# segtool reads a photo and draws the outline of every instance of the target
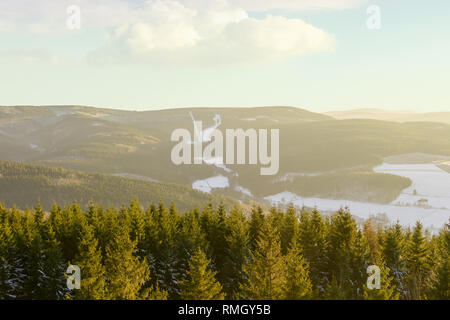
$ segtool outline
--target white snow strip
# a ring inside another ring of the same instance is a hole
[[[229,187],[229,179],[222,175],[217,175],[219,176],[212,177],[207,179],[195,181],[192,185],[193,189],[199,190],[207,193],[211,193],[212,189],[221,189]]]
[[[253,196],[249,189],[247,189],[241,186],[237,186],[235,187],[235,191],[236,191],[240,192],[250,197],[254,197]]]

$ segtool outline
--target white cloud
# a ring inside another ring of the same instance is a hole
[[[58,33],[71,32],[66,29],[67,7],[73,3],[81,7],[81,31],[99,30],[108,31],[109,41],[105,44],[99,43],[99,48],[89,56],[90,61],[122,63],[128,61],[149,63],[192,64],[214,64],[273,59],[309,54],[332,50],[334,46],[334,38],[326,32],[306,23],[299,19],[291,19],[269,15],[261,19],[250,18],[246,10],[263,10],[272,8],[275,3],[280,3],[287,8],[307,8],[314,2],[326,7],[341,8],[360,0],[300,0],[296,1],[282,0],[278,1],[266,0],[150,0],[139,6],[134,6],[127,0],[86,0],[54,1],[16,0],[0,3],[0,32],[19,31],[41,33]]]
[[[250,18],[245,10],[233,6],[224,1],[210,1],[210,4],[202,9],[189,8],[179,2],[164,0],[150,1],[135,14],[136,20],[124,23],[114,29],[109,44],[95,53],[91,58],[95,61],[108,61],[127,60],[137,62],[164,62],[174,64],[180,63],[209,64],[231,63],[254,60],[276,59],[291,56],[309,54],[332,50],[334,46],[334,38],[325,32],[306,23],[299,19],[289,19],[282,17],[268,16],[263,19]]]
[[[335,9],[340,10],[352,8],[367,1],[368,0],[228,0],[230,4],[250,11],[265,11],[273,9],[292,9],[296,10],[327,9]],[[188,4],[188,5],[205,6],[211,0],[180,0],[180,2]]]

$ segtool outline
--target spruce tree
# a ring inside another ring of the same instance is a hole
[[[374,264],[378,261],[379,261],[381,254],[380,244],[378,235],[377,231],[373,225],[371,219],[368,219],[364,224],[363,230],[363,234],[365,239],[366,240],[370,250],[370,262]]]
[[[299,234],[299,221],[296,210],[292,204],[287,209],[282,218],[280,231],[281,239],[281,244],[282,252],[285,256],[289,249],[289,248],[293,241],[297,241],[297,238]]]
[[[250,222],[250,227],[249,231],[250,239],[250,247],[252,251],[257,247],[257,243],[259,240],[262,230],[262,229],[265,219],[262,208],[260,206],[256,207],[253,207],[251,211]]]
[[[423,227],[421,223],[417,222],[408,245],[407,257],[408,279],[408,298],[414,300],[419,300],[424,298],[428,283],[428,278],[430,270],[428,255],[430,254],[427,240],[423,233]]]
[[[297,244],[295,239],[292,240],[291,246],[285,258],[286,262],[286,283],[284,289],[284,298],[288,300],[298,300],[307,299],[311,297],[312,291],[312,285],[311,281],[309,277],[309,268],[304,257],[303,257]]]
[[[329,263],[328,267],[331,276],[330,280],[334,280],[337,284],[342,292],[347,298],[354,299],[358,297],[358,293],[363,284],[362,281],[365,272],[364,257],[360,256],[364,254],[364,246],[362,242],[362,235],[358,232],[355,221],[348,210],[342,209],[332,217],[332,222],[330,228],[328,243]]]
[[[65,273],[67,265],[63,257],[60,244],[57,240],[54,232],[50,226],[47,228],[43,228],[42,233],[35,227],[28,244],[27,247],[28,252],[24,261],[24,272],[26,275],[24,279],[24,295],[18,298],[29,300],[55,300],[67,298],[69,293],[66,283]]]
[[[160,201],[158,206],[153,213],[153,225],[156,231],[155,238],[152,242],[152,247],[147,254],[147,260],[150,264],[153,275],[161,288],[162,289],[168,292],[170,300],[179,298],[179,294],[178,281],[181,275],[180,275],[177,246],[176,241],[178,229],[178,215],[171,214],[163,202]]]
[[[81,272],[81,290],[76,290],[75,295],[76,299],[85,300],[100,300],[106,298],[105,287],[105,270],[102,261],[102,254],[97,241],[94,236],[93,226],[86,225],[82,233],[82,237],[79,245],[77,258],[72,262],[80,268]]]
[[[450,300],[450,222],[442,229],[438,238],[438,256],[436,266],[436,273],[433,281],[431,290],[430,297],[434,299],[445,300]]]
[[[213,225],[209,227],[212,232],[209,236],[209,240],[211,252],[212,259],[214,266],[217,271],[217,275],[216,276],[219,282],[224,283],[226,275],[225,274],[225,257],[228,250],[227,244],[226,237],[229,232],[228,227],[226,223],[226,215],[227,215],[225,207],[222,202],[218,207],[214,214]]]
[[[3,222],[0,225],[0,300],[15,299],[22,294],[24,278],[25,276],[20,255],[18,254],[13,232],[6,219],[2,219]]]
[[[310,278],[314,288],[317,292],[319,296],[323,295],[325,289],[328,283],[328,277],[329,273],[328,266],[327,239],[327,227],[326,223],[318,211],[316,210],[311,214],[303,210],[301,216],[299,227],[299,236],[298,238],[299,246],[305,258],[309,265],[310,271]]]
[[[249,257],[250,253],[249,242],[250,244],[249,229],[248,222],[241,209],[236,207],[230,211],[230,215],[227,221],[229,233],[226,237],[227,246],[227,250],[225,258],[225,274],[224,289],[228,298],[235,299],[239,299],[239,288],[245,281],[245,274],[243,271],[243,267]]]
[[[247,278],[247,282],[241,285],[242,296],[244,299],[265,300],[274,300],[281,299],[285,296],[283,289],[286,283],[286,269],[285,260],[281,253],[280,237],[271,223],[270,219],[265,219],[254,251],[244,267],[244,271]]]
[[[119,227],[113,239],[106,249],[105,269],[106,271],[106,281],[108,298],[115,300],[135,300],[141,298],[141,290],[145,282],[149,280],[149,267],[145,259],[141,261],[134,254],[136,250],[136,242],[131,241],[127,229],[123,227]]]
[[[380,268],[380,289],[375,288],[371,289],[368,288],[367,283],[363,285],[363,295],[365,300],[399,300],[400,293],[396,289],[394,282],[394,277],[390,275],[390,271],[388,267],[386,267],[385,263],[381,259],[373,263]]]
[[[388,228],[385,232],[382,244],[382,255],[390,274],[393,278],[393,283],[401,298],[407,297],[406,287],[405,289],[407,272],[406,265],[405,243],[402,228],[398,222],[393,226]]]
[[[208,260],[204,252],[200,249],[198,249],[191,259],[186,277],[181,284],[181,298],[184,300],[224,300],[224,295],[222,292],[222,287],[219,282],[215,279],[215,272],[209,270],[210,260]]]

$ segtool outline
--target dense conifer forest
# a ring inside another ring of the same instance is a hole
[[[211,199],[210,195],[194,190],[188,186],[171,183],[148,181],[96,173],[78,171],[55,167],[50,167],[25,163],[5,161],[0,161],[0,202],[9,207],[15,205],[19,208],[31,207],[39,200],[44,210],[51,210],[53,202],[64,203],[75,201],[84,207],[92,200],[104,206],[118,206],[129,201],[137,196],[143,205],[149,205],[160,200],[170,203],[172,199],[179,209],[188,210],[196,205],[203,206]],[[232,198],[220,195],[212,195],[212,200],[216,205],[223,201],[228,207],[238,202]]]
[[[397,224],[383,226],[369,220],[362,226],[358,226],[348,210],[342,209],[330,217],[322,216],[318,211],[289,207],[285,210],[273,208],[266,212],[258,206],[246,212],[238,206],[227,208],[223,205],[208,205],[179,213],[174,204],[167,207],[163,202],[143,208],[136,199],[127,207],[105,209],[91,202],[84,210],[76,203],[61,207],[55,204],[49,213],[39,206],[25,211],[0,206],[0,299],[194,299],[198,300],[227,299],[419,299],[449,299],[450,249],[450,225],[446,225],[439,234],[431,235],[418,223],[412,228],[404,228]],[[81,271],[81,290],[68,290],[66,273],[68,265],[77,265]],[[370,290],[367,286],[367,266],[376,265],[380,268],[380,289]]]

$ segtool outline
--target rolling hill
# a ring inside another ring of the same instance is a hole
[[[354,109],[356,110],[333,111],[324,113],[327,115],[341,120],[354,119],[367,119],[388,121],[399,122],[436,122],[441,123],[450,124],[450,112],[432,112],[424,113],[409,111],[390,111],[378,109]]]
[[[0,203],[10,207],[16,204],[19,208],[32,207],[40,201],[43,208],[49,210],[54,202],[68,204],[74,201],[85,207],[92,200],[106,207],[111,206],[119,207],[123,204],[127,205],[136,198],[144,205],[156,204],[161,200],[168,205],[173,201],[179,209],[184,210],[191,209],[197,205],[205,205],[211,200],[215,205],[221,202],[230,207],[238,202],[228,197],[218,196],[213,196],[194,190],[190,187],[168,183],[159,183],[113,176],[102,174],[87,173],[65,169],[5,161],[0,161]]]
[[[218,188],[212,188],[212,194],[219,193],[243,200],[254,199],[259,200],[269,195],[288,190],[304,196],[327,197],[385,203],[400,193],[409,183],[402,178],[373,172],[372,168],[380,164],[388,157],[411,153],[420,153],[450,156],[450,125],[433,122],[398,122],[368,119],[353,119],[339,120],[330,116],[292,107],[230,108],[194,108],[148,111],[126,111],[77,106],[52,106],[32,107],[19,106],[15,107],[0,107],[0,160],[18,161],[93,173],[100,173],[149,181],[169,182],[182,185],[207,184],[210,179],[218,177],[226,183]],[[205,127],[213,126],[216,115],[220,115],[220,129],[280,129],[280,170],[276,176],[260,176],[258,165],[228,165],[224,168],[213,164],[175,166],[169,157],[175,143],[170,140],[171,134],[175,129],[182,128],[194,132],[191,114],[197,120],[202,120]],[[353,179],[340,179],[344,173]],[[291,176],[297,177],[292,181],[283,179]]]

